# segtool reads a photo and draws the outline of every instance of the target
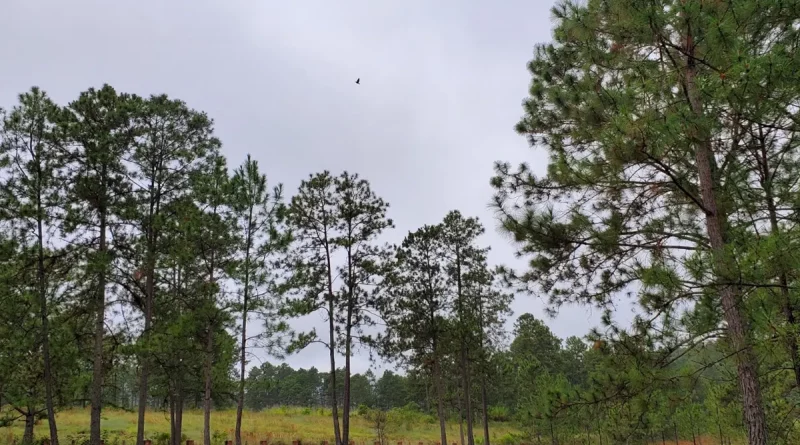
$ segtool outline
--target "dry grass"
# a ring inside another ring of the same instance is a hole
[[[275,408],[259,412],[245,412],[243,418],[243,440],[252,445],[256,445],[262,440],[267,440],[272,444],[289,444],[296,439],[311,444],[317,444],[326,440],[332,443],[332,420],[327,409]],[[391,421],[387,432],[391,443],[401,442],[416,445],[420,442],[431,445],[439,440],[438,423],[428,416],[416,415],[412,416],[395,416]],[[123,443],[132,443],[135,438],[137,416],[135,412],[107,409],[103,413],[103,427],[106,444]],[[78,440],[87,437],[89,424],[89,409],[73,409],[57,413],[60,442],[69,444],[73,438]],[[235,420],[235,410],[213,411],[211,419],[211,433],[215,439],[213,443],[222,443],[226,439],[233,439]],[[359,445],[371,445],[375,439],[376,433],[368,421],[354,413],[351,419],[351,437]],[[156,439],[169,433],[169,414],[164,412],[152,411],[147,412],[146,437]],[[187,439],[202,440],[202,411],[191,410],[184,413],[183,432]],[[492,424],[491,433],[494,438],[517,434],[518,430],[508,423]],[[22,437],[22,424],[0,431],[0,443],[12,443],[12,437]],[[459,437],[458,423],[449,425],[448,437],[454,443]],[[46,421],[36,425],[35,437],[46,437],[48,428]]]

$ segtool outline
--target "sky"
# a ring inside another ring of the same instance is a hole
[[[547,159],[543,150],[533,150],[513,128],[523,113],[521,107],[530,79],[525,64],[532,58],[534,45],[551,40],[551,0],[408,0],[404,1],[340,0],[275,1],[271,0],[3,0],[1,22],[3,49],[0,73],[0,107],[11,108],[20,94],[36,84],[60,104],[67,104],[85,89],[110,84],[119,91],[145,96],[164,93],[212,116],[230,166],[235,168],[250,153],[259,163],[273,185],[282,182],[290,195],[307,175],[324,170],[353,172],[370,181],[375,192],[391,204],[389,214],[397,228],[385,239],[396,244],[412,229],[439,222],[450,209],[480,218],[488,231],[480,242],[491,247],[489,259],[494,264],[516,264],[509,240],[499,232],[489,203],[493,194],[489,183],[495,161],[529,162],[536,172],[544,173]],[[584,335],[599,322],[599,312],[572,306],[546,322],[557,336]],[[292,367],[328,367],[324,346],[317,345],[285,359]],[[514,318],[527,311],[544,320],[544,302],[533,296],[518,295],[513,303]],[[323,318],[314,315],[293,323],[299,330],[314,326],[325,333]],[[363,372],[372,365],[363,350],[353,360],[354,372]],[[252,365],[270,359],[257,352]]]

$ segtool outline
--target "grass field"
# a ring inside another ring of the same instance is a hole
[[[272,444],[289,444],[296,439],[312,445],[326,440],[332,443],[332,420],[327,410],[295,408],[275,408],[258,412],[245,412],[243,419],[243,440],[250,445],[256,445],[262,440],[267,440]],[[414,445],[420,442],[432,444],[439,440],[438,423],[427,416],[418,415],[413,417],[397,416],[389,421],[387,432],[391,444],[401,441]],[[107,409],[103,411],[103,428],[106,445],[132,444],[135,440],[137,413]],[[78,443],[88,437],[89,409],[74,409],[60,412],[57,416],[60,443],[69,445],[73,439]],[[211,418],[211,431],[215,444],[221,444],[227,439],[233,439],[235,420],[235,410],[213,411]],[[154,439],[154,445],[169,432],[169,413],[152,411],[147,414],[146,438]],[[351,419],[351,437],[359,445],[372,445],[377,436],[371,423],[362,417],[355,414]],[[202,411],[185,411],[182,430],[187,439],[202,440]],[[491,434],[496,443],[507,441],[520,433],[512,424],[496,423],[491,426]],[[22,438],[22,423],[10,428],[0,429],[0,444],[12,444],[14,437]],[[458,442],[459,432],[458,423],[449,425],[448,438],[450,442]],[[36,425],[35,434],[36,438],[45,437],[48,433],[48,427],[45,420]],[[480,431],[476,431],[476,436],[481,435]]]

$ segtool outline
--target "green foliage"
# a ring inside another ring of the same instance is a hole
[[[511,410],[504,406],[489,406],[488,418],[492,421],[501,422],[506,422],[511,420]]]

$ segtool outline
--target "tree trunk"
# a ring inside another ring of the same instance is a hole
[[[182,389],[180,389],[176,397],[176,409],[175,407],[176,415],[175,413],[176,421],[176,425],[175,429],[177,438],[176,445],[180,445],[182,438],[182,427],[183,413],[184,401],[182,392]]]
[[[248,306],[250,294],[249,284],[250,272],[250,248],[252,241],[252,220],[253,209],[251,205],[247,222],[248,226],[246,235],[245,254],[244,287],[243,296],[242,319],[242,330],[240,344],[241,351],[240,362],[240,372],[239,391],[238,395],[235,432],[235,441],[236,445],[242,445],[241,434],[241,430],[245,390],[246,355],[247,337],[246,333],[248,313],[249,308]]]
[[[490,445],[489,419],[488,412],[487,391],[486,376],[484,371],[481,382],[482,392],[482,401],[483,423],[484,445]]]
[[[460,348],[461,370],[464,398],[467,429],[467,437],[468,445],[474,445],[473,413],[471,403],[471,388],[469,364],[467,357],[466,332],[461,332],[461,348]],[[461,269],[461,258],[459,250],[457,246],[456,251],[457,294],[459,304],[459,314],[463,326],[463,319],[464,315]]]
[[[441,365],[438,355],[436,342],[435,339],[433,345],[434,351],[434,374],[437,396],[437,413],[439,421],[441,441],[442,444],[447,444],[446,422],[445,417],[444,400],[445,396],[444,392],[444,384],[442,376]]]
[[[465,445],[465,441],[464,420],[464,414],[463,409],[460,405],[462,404],[460,402],[459,404],[459,408],[458,412],[459,416],[459,423],[460,441],[460,445]]]
[[[800,355],[797,334],[797,323],[794,308],[788,285],[788,274],[783,261],[778,257],[775,265],[779,273],[778,280],[780,287],[781,300],[780,305],[790,330],[787,340],[787,346],[795,378],[795,385],[800,389]],[[772,173],[770,169],[765,140],[760,127],[759,132],[761,147],[762,183],[769,215],[771,232],[780,239],[781,231],[777,216],[777,212],[772,187]]]
[[[344,389],[343,400],[342,436],[343,444],[349,444],[349,427],[351,395],[351,381],[351,344],[352,340],[351,335],[351,317],[352,309],[350,308],[351,304],[348,304],[348,319],[346,328],[345,363]]]
[[[549,421],[549,426],[551,438],[551,444],[554,445],[558,445],[558,441],[555,432],[554,428],[553,419],[548,419]]]
[[[488,353],[487,345],[484,344],[484,324],[483,301],[482,297],[478,307],[479,311],[479,343],[481,350],[482,363],[481,378],[481,396],[483,423],[484,445],[490,445],[489,423],[486,378],[488,363],[487,357]]]
[[[333,272],[331,263],[330,252],[327,237],[324,242],[325,242],[327,269],[328,291],[329,345],[328,343],[331,370],[330,379],[331,393],[332,415],[336,445],[349,445],[342,443],[342,439],[339,422],[337,397],[336,392],[336,379],[335,346],[336,342],[335,335],[335,322],[334,318],[335,314],[332,272]]]
[[[711,141],[706,131],[702,130],[693,136],[696,153],[696,160],[701,196],[706,219],[706,227],[709,238],[715,269],[716,278],[723,282],[719,289],[724,318],[727,324],[728,337],[731,345],[736,354],[738,381],[743,401],[743,411],[748,433],[748,445],[767,445],[767,431],[762,399],[755,358],[749,341],[748,328],[739,308],[741,297],[740,290],[730,283],[734,281],[727,250],[726,235],[727,217],[718,207],[713,155]],[[690,107],[698,120],[705,115],[695,83],[696,65],[692,30],[689,25],[687,32],[685,50],[687,54],[687,65],[684,77],[684,88]]]
[[[678,430],[677,423],[673,423],[675,436],[675,441],[676,445],[680,444],[679,443],[679,434]]]
[[[169,398],[170,422],[170,437],[169,441],[170,445],[178,445],[175,440],[179,437],[176,433],[176,421],[175,414],[176,416],[175,407],[175,398],[174,389],[170,391]]]
[[[139,400],[137,426],[137,445],[144,445],[145,420],[149,389],[148,383],[150,371],[150,358],[147,350],[152,322],[155,299],[155,291],[156,241],[157,237],[153,223],[154,216],[157,206],[151,201],[148,218],[147,235],[147,255],[145,275],[146,275],[144,306],[144,328],[142,334],[142,339],[146,350],[139,356],[141,367],[139,385]]]
[[[93,367],[91,394],[90,439],[90,445],[101,445],[101,420],[102,400],[104,347],[105,309],[105,300],[107,248],[106,232],[107,220],[107,210],[103,207],[99,208],[100,226],[98,255],[102,264],[99,272],[97,286],[97,294],[95,298],[95,305]]]
[[[357,285],[353,277],[354,271],[352,248],[349,243],[346,249],[347,255],[347,265],[348,269],[347,284],[348,293],[347,296],[347,308],[345,332],[345,367],[343,405],[342,436],[342,440],[345,445],[349,444],[349,432],[351,389],[351,366],[352,338],[353,318],[355,293]],[[348,236],[352,237],[352,220],[347,220],[347,230]]]
[[[246,343],[246,326],[247,310],[245,309],[243,311],[242,333],[241,344],[240,372],[239,391],[238,395],[236,419],[235,436],[236,445],[241,445],[241,431],[245,390],[245,383],[246,351],[245,347]],[[247,305],[245,296],[245,308]]]
[[[331,294],[329,304],[329,333],[330,337],[329,344],[329,351],[331,371],[330,372],[330,380],[331,402],[335,441],[337,445],[347,445],[342,443],[341,431],[339,426],[338,405],[336,390],[336,375],[335,352],[335,329],[333,315],[333,297]]]
[[[37,284],[40,309],[41,331],[41,340],[42,344],[45,388],[45,401],[48,418],[50,441],[51,445],[58,445],[58,441],[57,424],[55,414],[54,395],[52,371],[52,362],[50,350],[49,333],[49,315],[47,297],[47,291],[45,279],[44,260],[44,250],[43,239],[44,235],[42,219],[44,215],[41,196],[41,187],[37,187],[37,251]],[[38,170],[37,180],[41,180],[41,171]]]
[[[24,415],[25,417],[24,435],[23,433],[22,444],[27,445],[32,445],[34,442],[34,435],[35,417],[33,412],[30,408]]]
[[[211,445],[210,423],[212,384],[213,350],[213,326],[209,320],[207,327],[206,338],[206,350],[204,367],[204,387],[203,410],[203,423],[204,445]]]

